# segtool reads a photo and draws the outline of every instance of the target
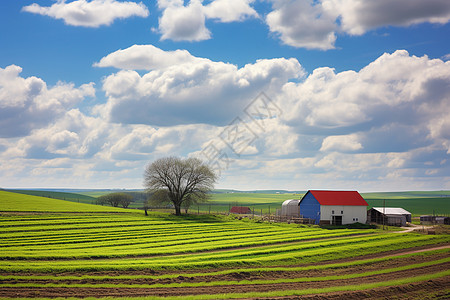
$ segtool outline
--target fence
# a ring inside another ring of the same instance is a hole
[[[207,214],[214,215],[230,215],[230,214],[244,218],[258,218],[264,221],[275,222],[280,222],[300,224],[314,224],[315,220],[314,219],[304,218],[300,215],[296,216],[281,216],[278,212],[280,211],[281,203],[277,205],[273,204],[272,205],[262,204],[250,204],[246,205],[242,203],[227,203],[229,204],[222,203],[218,204],[214,203],[208,204],[193,205],[186,211],[183,207],[182,212],[185,213],[203,215]],[[242,214],[229,212],[233,206],[246,207],[250,208],[249,213]],[[174,211],[173,207],[166,206],[168,207],[150,207],[148,211],[170,212]]]

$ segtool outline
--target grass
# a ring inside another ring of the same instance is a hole
[[[422,235],[413,233],[401,234],[372,229],[342,229],[330,230],[293,224],[258,223],[246,219],[240,220],[228,216],[190,215],[178,217],[168,214],[151,212],[147,218],[142,212],[84,204],[0,191],[0,275],[0,281],[17,280],[17,284],[2,282],[0,287],[13,286],[17,288],[38,287],[69,287],[75,289],[79,287],[135,287],[139,288],[208,286],[306,282],[313,279],[302,277],[295,278],[245,281],[239,280],[218,280],[207,283],[139,284],[127,284],[126,280],[139,278],[158,279],[168,279],[180,276],[197,277],[244,273],[298,271],[353,268],[363,270],[344,275],[330,275],[313,278],[318,282],[357,278],[385,274],[443,264],[444,268],[450,261],[448,248],[420,253],[414,253],[374,258],[360,258],[369,255],[430,245],[450,245],[450,235]],[[363,289],[422,281],[449,275],[448,270],[437,273],[391,281],[373,283],[353,287]],[[253,297],[270,297],[300,294],[304,291],[275,291],[262,293],[220,294],[220,298]],[[383,269],[364,271],[364,265],[411,258],[410,263]],[[159,275],[146,275],[120,274],[134,270],[150,270],[170,273]],[[309,293],[321,293],[335,289],[344,289],[347,287],[334,287],[325,289],[305,290]],[[120,275],[90,275],[94,272],[113,271]],[[100,281],[88,284],[80,282],[67,283],[63,280],[82,281],[86,279]],[[427,256],[426,262],[415,263],[413,258]],[[100,282],[109,279],[124,280],[116,284]],[[219,295],[202,295],[195,297],[215,298]],[[341,259],[353,259],[349,262],[336,262]],[[79,275],[69,275],[64,272],[75,272]]]
[[[52,199],[36,196],[21,194],[3,191],[0,190],[0,212],[12,212],[10,211],[19,212],[68,212],[72,213],[77,212],[123,212],[123,209],[103,206],[92,205],[80,203],[76,203],[57,199]]]
[[[80,203],[95,204],[96,204],[97,198],[86,195],[74,193],[64,192],[51,191],[37,190],[7,190],[8,192],[12,192],[22,194],[36,196],[56,199],[63,200]]]

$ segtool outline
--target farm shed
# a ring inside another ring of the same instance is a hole
[[[251,214],[252,212],[250,208],[249,207],[241,206],[234,206],[230,208],[230,213],[241,214]]]
[[[382,207],[373,207],[367,212],[369,221],[375,223],[381,224],[385,224],[391,226],[406,226],[406,222],[411,222],[411,213],[402,208]]]
[[[443,224],[450,225],[450,217],[441,216],[423,215],[424,216],[420,216],[420,223],[423,224]]]
[[[299,206],[299,204],[300,200],[296,199],[288,199],[290,200],[286,200],[282,203],[281,214],[279,215],[283,216],[300,217]]]
[[[309,190],[300,201],[299,205],[300,209],[300,214],[305,218],[315,219],[315,224],[323,224],[344,225],[358,222],[361,223],[366,223],[367,217],[367,203],[357,191],[335,191]]]

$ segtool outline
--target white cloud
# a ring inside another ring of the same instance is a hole
[[[316,69],[303,83],[289,83],[284,86],[284,95],[280,97],[282,103],[289,108],[283,116],[288,122],[311,132],[335,132],[350,133],[355,130],[362,130],[394,124],[409,126],[420,124],[426,128],[431,120],[435,121],[444,117],[449,110],[444,103],[448,103],[448,86],[450,79],[450,64],[439,60],[432,60],[425,56],[421,57],[410,56],[406,51],[397,51],[392,54],[385,54],[358,72],[350,71],[335,73],[333,69],[325,68]]]
[[[115,19],[121,19],[128,18],[133,16],[146,17],[150,14],[147,8],[142,2],[138,3],[132,2],[121,2],[114,0],[94,0],[90,1],[84,0],[78,0],[67,3],[66,0],[59,0],[49,7],[43,7],[36,3],[23,7],[22,11],[49,16],[56,19],[62,19],[67,25],[89,27],[97,27],[105,25],[111,25]]]
[[[407,26],[424,22],[443,24],[448,23],[450,19],[450,2],[446,0],[398,0],[394,1],[388,0],[379,0],[375,1],[367,0],[358,1],[348,0],[322,0],[326,12],[334,13],[340,17],[341,25],[341,29],[347,33],[354,35],[360,35],[370,30],[381,27],[390,26]]]
[[[12,137],[21,136],[29,134],[31,130],[43,127],[51,123],[58,117],[64,114],[68,109],[72,108],[86,98],[95,96],[95,90],[92,83],[83,85],[77,88],[72,84],[58,82],[55,86],[48,88],[45,82],[41,79],[34,77],[23,78],[19,76],[23,69],[12,64],[4,69],[0,68],[0,137]]]
[[[123,50],[118,50],[104,57],[98,62],[93,65],[97,67],[113,67],[121,69],[146,70],[163,69],[175,65],[197,62],[206,61],[206,59],[194,57],[186,50],[164,51],[152,45],[135,45]]]
[[[160,64],[156,58],[147,64],[148,72],[140,73],[130,69],[119,71],[105,78],[103,86],[108,102],[96,107],[94,115],[88,116],[75,107],[84,99],[95,95],[92,84],[77,87],[66,83],[48,88],[44,80],[34,77],[24,78],[20,77],[21,67],[11,66],[0,70],[0,114],[5,110],[14,111],[6,135],[0,138],[0,180],[4,186],[12,186],[17,182],[30,186],[65,186],[70,175],[70,184],[86,187],[141,187],[143,169],[147,162],[168,155],[187,156],[200,154],[211,141],[218,151],[226,152],[231,160],[228,168],[222,170],[221,187],[240,188],[265,188],[270,187],[296,189],[315,188],[377,190],[448,187],[450,167],[450,141],[448,116],[450,112],[450,62],[409,55],[405,50],[383,55],[359,71],[337,72],[330,68],[318,68],[302,81],[292,80],[305,74],[297,59],[273,59],[261,60],[242,67],[195,57],[181,50],[168,52],[152,47],[129,47],[103,63],[120,68],[133,68],[134,59],[144,61],[149,53],[167,58],[170,63]],[[231,121],[239,116],[256,135],[239,156],[219,136]],[[265,119],[263,127],[243,111],[261,91],[265,91],[280,110],[276,117]],[[13,131],[21,122],[27,125],[20,135]],[[190,61],[183,64],[179,58],[184,56]],[[152,124],[165,125],[157,128]]]
[[[258,13],[249,5],[255,1],[253,0],[215,0],[210,3],[204,7],[204,11],[207,18],[217,19],[221,22],[227,22],[242,21],[250,17],[258,17]]]
[[[184,40],[191,41],[199,41],[209,39],[211,34],[205,25],[205,17],[202,4],[199,0],[192,0],[187,7],[178,1],[174,1],[167,6],[163,6],[164,10],[159,20],[159,29],[162,35],[161,40],[170,39],[176,41],[180,41]]]
[[[394,1],[388,0],[362,0],[358,1],[350,0],[322,0],[318,1],[308,0],[273,0],[273,11],[266,16],[266,22],[269,27],[270,31],[278,35],[283,43],[295,47],[326,50],[335,48],[336,34],[345,33],[352,35],[361,35],[371,30],[388,26],[400,26],[405,27],[416,24],[425,23],[447,24],[450,19],[450,2],[446,0],[432,0],[428,1],[418,0],[398,0]]]
[[[426,56],[421,57],[411,56],[405,51],[397,51],[391,54],[385,54],[358,72],[348,71],[337,73],[331,68],[318,68],[301,83],[285,83],[281,92],[275,99],[278,106],[282,108],[281,123],[289,125],[298,136],[297,152],[290,153],[290,157],[300,156],[312,158],[313,166],[300,166],[296,174],[308,173],[311,178],[299,177],[312,185],[324,179],[325,173],[338,186],[342,188],[353,180],[353,184],[375,188],[382,182],[389,184],[393,175],[399,185],[408,186],[408,181],[417,178],[424,184],[432,182],[427,177],[440,178],[440,184],[446,180],[442,176],[449,172],[448,159],[450,141],[448,116],[450,115],[450,63],[437,59],[431,59]],[[439,167],[439,173],[434,170],[430,166]]]
[[[162,10],[162,14],[159,20],[159,26],[158,30],[162,34],[161,39],[164,40],[168,39],[176,41],[197,41],[206,40],[211,38],[211,33],[207,28],[205,23],[207,19],[213,19],[219,22],[226,23],[231,22],[242,21],[250,17],[258,17],[257,13],[250,5],[254,0],[215,0],[204,6],[200,0],[190,0],[187,6],[184,5],[184,1],[176,0],[158,0],[158,7]]]
[[[329,136],[324,139],[320,151],[331,151],[346,152],[350,152],[360,150],[363,148],[361,144],[358,140],[358,137],[355,133],[350,135],[336,136]]]
[[[270,31],[276,33],[285,44],[296,47],[301,47],[309,49],[319,49],[324,50],[333,49],[336,38],[335,33],[336,26],[335,19],[327,14],[322,7],[322,3],[316,3],[311,0],[297,0],[293,1],[274,1],[274,10],[266,16],[266,21],[269,27]]]
[[[129,70],[116,73],[109,76],[104,80],[103,88],[108,98],[107,104],[97,107],[96,111],[100,113],[113,122],[157,125],[166,126],[197,123],[214,124],[226,124],[235,118],[256,95],[263,91],[278,91],[281,86],[289,80],[303,75],[303,70],[296,59],[280,59],[260,60],[253,64],[248,64],[241,68],[221,62],[213,62],[206,59],[197,59],[192,62],[155,70],[141,76],[137,72]]]

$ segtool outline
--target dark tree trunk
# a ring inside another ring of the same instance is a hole
[[[179,204],[175,204],[175,208],[176,216],[181,216],[181,205]]]
[[[147,207],[144,207],[145,212],[145,216],[148,216]]]

